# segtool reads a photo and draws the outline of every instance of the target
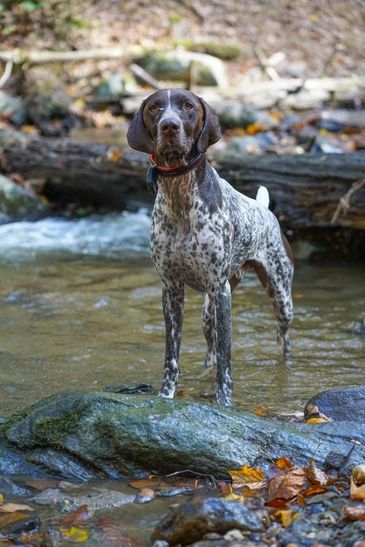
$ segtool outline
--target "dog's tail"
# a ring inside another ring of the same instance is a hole
[[[266,187],[264,186],[260,186],[257,192],[256,199],[257,202],[262,206],[268,208],[270,202],[269,193]]]

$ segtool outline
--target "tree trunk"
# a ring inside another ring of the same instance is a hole
[[[286,229],[301,230],[317,228],[328,229],[339,227],[365,231],[365,186],[361,187],[352,195],[347,214],[340,212],[334,225],[331,221],[341,198],[350,190],[354,182],[365,176],[365,153],[359,152],[353,154],[283,155],[227,156],[213,157],[213,163],[222,177],[226,179],[239,191],[254,197],[259,185],[265,185],[269,190],[272,209]],[[145,179],[148,166],[147,156],[127,148],[75,141],[67,138],[53,140],[15,132],[0,131],[0,148],[4,164],[8,170],[18,172],[28,178],[42,178],[48,180],[43,190],[49,199],[59,202],[75,201],[80,203],[119,209],[124,207],[130,194],[140,194],[143,200],[152,202],[153,196],[147,192]]]

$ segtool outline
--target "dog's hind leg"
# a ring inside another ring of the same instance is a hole
[[[184,295],[184,284],[177,284],[173,286],[164,286],[163,290],[162,299],[166,331],[165,361],[163,381],[159,393],[160,397],[173,398],[174,396],[179,374],[179,359],[183,319]]]
[[[288,332],[290,324],[293,318],[293,307],[291,291],[293,272],[293,265],[289,258],[283,253],[278,253],[275,257],[275,261],[268,261],[264,264],[260,262],[253,261],[252,265],[262,284],[273,301],[274,310],[278,323],[278,342],[282,344],[284,357],[289,358],[291,353],[290,342]]]

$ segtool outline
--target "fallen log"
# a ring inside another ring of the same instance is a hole
[[[313,425],[285,423],[276,419],[261,417],[246,411],[185,400],[168,400],[138,396],[97,393],[68,392],[57,394],[43,400],[10,419],[3,427],[10,447],[19,451],[27,462],[62,476],[73,468],[76,479],[91,475],[112,477],[131,476],[144,471],[163,474],[187,471],[221,477],[226,477],[227,470],[247,464],[266,468],[275,459],[282,456],[288,457],[298,465],[307,465],[311,461],[322,466],[330,451],[348,457],[348,468],[362,461],[365,438],[365,423],[331,422]]]
[[[286,155],[224,155],[212,154],[212,160],[220,175],[227,180],[238,190],[250,196],[254,196],[259,185],[266,185],[271,195],[271,207],[286,229],[298,230],[342,228],[365,231],[365,187],[361,187],[352,195],[346,214],[338,214],[335,223],[331,222],[340,200],[349,190],[355,182],[365,175],[365,152],[350,154]],[[44,191],[48,198],[57,202],[76,202],[119,209],[124,207],[129,196],[138,193],[147,202],[152,202],[153,196],[147,193],[145,180],[148,163],[147,156],[122,146],[86,143],[65,138],[53,140],[19,132],[0,131],[0,149],[3,164],[8,170],[20,173],[28,179],[34,178],[46,180]]]

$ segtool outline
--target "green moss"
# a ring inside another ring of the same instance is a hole
[[[34,429],[34,438],[38,440],[41,444],[45,443],[57,448],[62,448],[64,445],[64,439],[78,426],[81,419],[85,413],[85,411],[74,410],[76,411],[72,411],[66,412],[59,416],[51,416],[42,418],[36,421]]]
[[[6,433],[13,425],[22,420],[26,417],[28,413],[28,409],[25,409],[25,410],[17,412],[9,417],[5,423],[0,424],[0,431],[4,432]]]
[[[181,40],[176,43],[176,45],[185,47],[187,50],[196,52],[209,54],[217,57],[221,59],[226,61],[236,59],[241,55],[241,51],[239,47],[233,44],[226,44],[207,41],[197,41],[189,39]]]

